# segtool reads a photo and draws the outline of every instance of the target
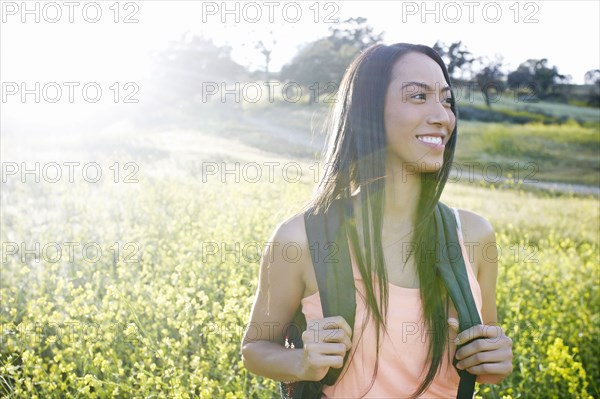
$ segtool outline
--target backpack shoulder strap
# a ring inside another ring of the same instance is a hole
[[[434,218],[438,244],[441,245],[437,259],[436,266],[439,273],[443,280],[449,295],[457,311],[459,319],[459,333],[481,322],[472,293],[458,237],[457,222],[453,210],[439,201],[434,210]],[[457,399],[467,398],[471,399],[473,395],[476,377],[463,370],[458,370],[460,377]]]
[[[326,211],[318,213],[306,212],[304,216],[306,233],[322,306],[323,317],[341,315],[353,329],[354,324],[356,305],[355,290],[346,230],[346,219],[352,214],[351,199],[339,199],[334,201]],[[342,371],[343,368],[330,368],[325,377],[319,381],[301,381],[293,383],[280,382],[281,397],[285,399],[298,399],[311,398],[320,399],[323,385],[334,385]],[[300,305],[295,313],[291,329],[293,333],[292,338],[296,348],[303,348],[303,343],[301,337],[302,332],[308,327]],[[350,350],[344,356],[344,364],[348,361]]]
[[[440,202],[439,202],[434,211],[434,217],[438,238],[438,242],[441,246],[437,264],[438,270],[446,285],[449,294],[456,308],[459,315],[459,328],[461,331],[469,328],[481,322],[472,293],[469,281],[465,262],[463,258],[458,235],[456,219],[452,209]]]
[[[346,220],[351,211],[351,199],[343,198],[334,201],[326,211],[318,214],[306,213],[305,217],[306,231],[320,296],[322,306],[323,316],[328,317],[341,315],[353,329],[354,324],[356,304],[354,280],[348,244]],[[343,368],[330,368],[322,382],[328,385],[333,385],[339,376]],[[347,351],[344,360],[344,365],[350,355]]]

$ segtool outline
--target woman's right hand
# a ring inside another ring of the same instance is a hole
[[[307,329],[302,333],[303,349],[303,380],[310,381],[318,381],[325,377],[330,367],[339,368],[343,367],[343,361],[345,354],[351,347],[351,340],[352,330],[346,320],[341,316],[334,316],[307,322]]]

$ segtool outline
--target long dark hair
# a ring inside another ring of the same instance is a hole
[[[362,242],[358,237],[357,227],[348,229],[351,246],[365,285],[368,317],[372,314],[375,320],[377,335],[377,360],[379,356],[379,336],[382,326],[387,333],[385,322],[388,305],[388,284],[382,244],[382,230],[386,165],[386,139],[384,121],[384,104],[393,66],[403,55],[413,52],[425,54],[440,66],[447,84],[450,85],[450,79],[444,62],[432,48],[422,45],[400,43],[387,46],[380,44],[369,47],[356,58],[346,71],[339,88],[337,102],[330,116],[328,148],[325,157],[327,167],[307,208],[315,213],[327,208],[335,199],[350,198],[355,189],[360,188],[359,201],[361,205]],[[456,125],[445,147],[442,167],[435,172],[421,174],[421,190],[417,208],[413,239],[417,250],[409,254],[415,256],[423,306],[423,315],[428,331],[434,331],[430,336],[427,361],[430,366],[425,378],[413,395],[417,397],[429,387],[440,367],[448,336],[448,298],[442,281],[434,269],[434,258],[422,255],[435,253],[435,241],[428,238],[434,233],[433,212],[447,180],[454,153],[457,136]],[[377,299],[373,272],[377,277],[377,285],[381,288]],[[450,109],[457,115],[453,100]]]

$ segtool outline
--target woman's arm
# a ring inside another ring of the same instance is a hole
[[[262,256],[257,290],[251,313],[249,324],[246,329],[242,343],[242,355],[245,367],[253,373],[277,380],[286,381],[300,380],[302,352],[297,350],[287,350],[283,346],[285,335],[284,328],[293,318],[294,313],[299,305],[303,294],[304,286],[302,270],[308,248],[308,243],[302,241],[303,217],[299,215],[278,226],[270,240]],[[302,251],[297,262],[289,262],[281,248],[290,243],[300,247]]]
[[[341,317],[322,319],[310,322],[308,332],[302,334],[303,349],[284,349],[285,328],[289,326],[304,294],[304,271],[313,266],[306,236],[303,215],[298,215],[278,227],[263,255],[259,275],[259,283],[248,326],[241,345],[244,365],[252,373],[280,381],[319,380],[324,377],[330,367],[342,367],[344,354],[351,346],[351,329]],[[300,257],[294,255],[293,259],[288,258],[284,249],[289,247],[292,243],[296,248],[300,248]]]
[[[512,372],[512,340],[505,335],[503,330],[498,324],[496,302],[496,284],[498,272],[498,255],[494,229],[486,219],[472,212],[460,210],[459,215],[462,224],[464,241],[474,246],[473,261],[476,266],[477,278],[482,294],[482,318],[483,325],[476,326],[457,335],[457,344],[462,344],[476,337],[485,338],[474,341],[457,351],[456,356],[459,361],[457,367],[468,370],[472,374],[478,375],[477,381],[481,383],[498,383]]]

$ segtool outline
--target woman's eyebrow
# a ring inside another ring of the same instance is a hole
[[[425,83],[416,81],[410,81],[402,84],[402,90],[403,90],[407,87],[411,86],[415,86],[422,89],[426,91],[434,91],[434,89],[430,86]],[[440,92],[444,92],[451,91],[451,87],[444,82],[445,86],[440,89]],[[436,86],[438,85],[436,82]]]

